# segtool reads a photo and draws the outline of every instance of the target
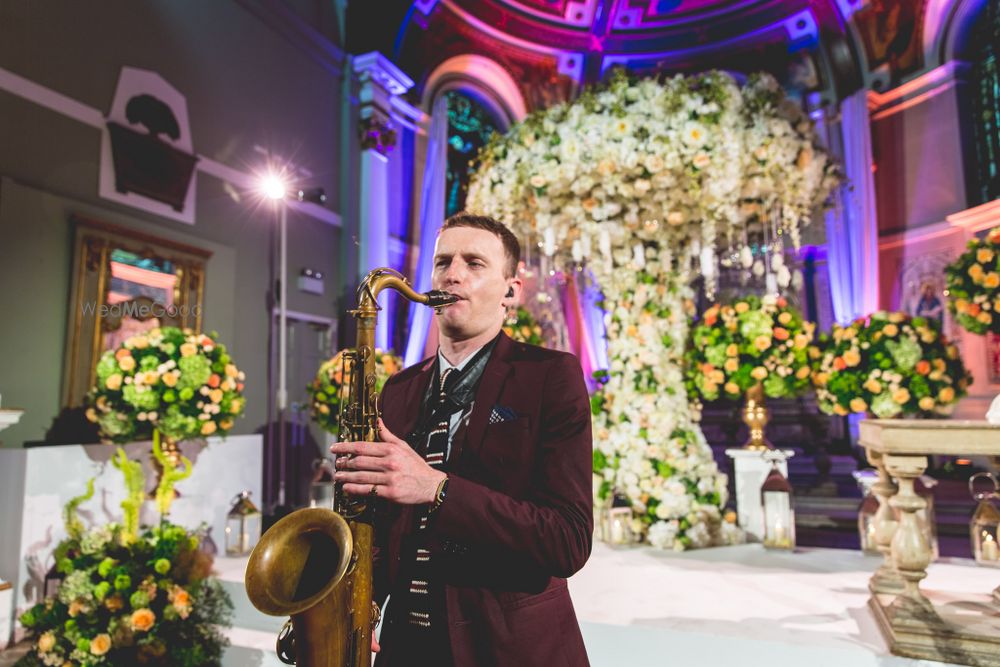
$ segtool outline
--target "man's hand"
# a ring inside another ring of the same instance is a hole
[[[383,442],[346,442],[334,443],[330,448],[331,453],[337,454],[335,480],[342,483],[345,493],[362,496],[370,494],[374,485],[378,496],[403,505],[429,504],[434,501],[438,485],[446,477],[445,473],[434,469],[405,442],[391,433],[380,418],[379,423],[379,435]]]
[[[373,631],[371,638],[371,652],[376,654],[380,652],[380,645]]]

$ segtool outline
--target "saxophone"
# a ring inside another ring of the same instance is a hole
[[[245,577],[246,590],[251,603],[264,614],[289,617],[279,635],[275,649],[282,662],[307,667],[371,667],[371,637],[381,615],[372,597],[373,498],[348,498],[338,483],[335,487],[335,509],[315,508],[300,509],[279,520],[265,533],[250,556]],[[356,318],[357,342],[355,350],[349,353],[349,392],[340,412],[340,439],[346,441],[376,441],[380,411],[376,386],[374,345],[379,293],[385,289],[394,289],[408,299],[437,309],[452,304],[458,298],[444,291],[416,292],[402,275],[390,268],[371,270],[357,289],[357,308],[349,312]]]

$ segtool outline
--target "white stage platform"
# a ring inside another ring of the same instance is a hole
[[[569,582],[593,667],[727,667],[757,664],[818,667],[894,667],[941,666],[945,663],[911,660],[890,655],[867,608],[867,582],[880,560],[847,550],[803,549],[795,553],[769,552],[757,544],[709,549],[679,554],[661,552],[645,547],[621,549],[597,543],[588,565]],[[276,667],[281,664],[273,654],[274,638],[284,620],[261,615],[250,606],[242,587],[243,560],[220,559],[217,566],[236,604],[237,628],[233,628],[225,665]],[[971,561],[954,559],[932,565],[923,588],[937,604],[946,604],[949,598],[933,592],[939,589],[959,593],[964,600],[986,600],[996,572],[976,567]]]

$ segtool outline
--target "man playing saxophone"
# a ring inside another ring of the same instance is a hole
[[[527,667],[547,665],[587,666],[587,655],[565,580],[585,564],[592,547],[592,447],[589,400],[580,365],[573,355],[515,342],[501,332],[507,308],[516,304],[523,285],[515,272],[521,255],[517,239],[504,225],[488,217],[459,214],[444,221],[434,255],[433,288],[455,294],[459,300],[438,312],[439,353],[391,378],[383,390],[379,442],[342,442],[330,447],[337,456],[337,480],[347,494],[385,499],[384,512],[376,519],[375,601],[381,605],[389,596],[378,652],[377,667]]]

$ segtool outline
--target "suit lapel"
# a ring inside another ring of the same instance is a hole
[[[451,461],[458,461],[466,441],[477,444],[481,442],[493,407],[501,393],[505,381],[511,369],[510,365],[507,361],[511,348],[512,341],[506,334],[501,333],[488,363],[484,370],[480,383],[475,395],[475,401],[465,433],[457,436],[452,444]]]
[[[400,394],[403,405],[389,406],[393,414],[398,416],[391,429],[399,438],[406,439],[416,426],[424,393],[433,376],[436,357],[432,357],[422,363],[424,364],[420,371],[407,381],[405,385],[400,387]],[[419,443],[409,443],[413,449],[419,449]]]

